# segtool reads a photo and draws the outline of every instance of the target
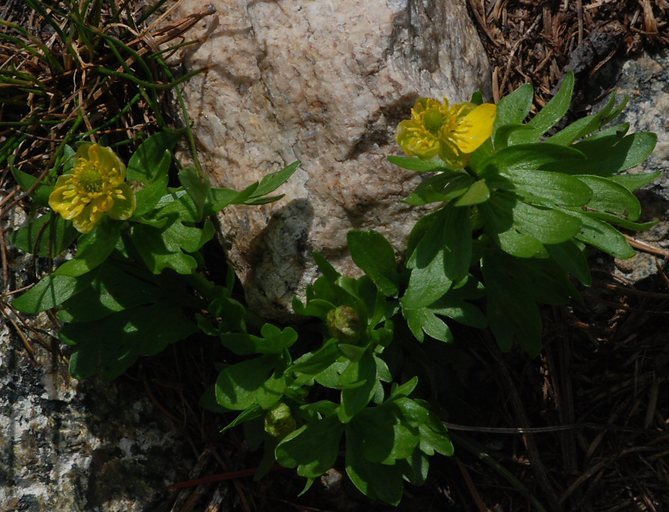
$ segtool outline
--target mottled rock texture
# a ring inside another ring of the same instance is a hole
[[[630,131],[651,131],[657,133],[658,139],[654,153],[641,167],[632,171],[662,171],[656,183],[638,193],[647,219],[658,219],[658,223],[648,231],[635,234],[634,237],[657,247],[669,249],[669,73],[669,49],[653,54],[643,54],[635,59],[619,62],[609,68],[601,81],[608,87],[613,83],[613,93],[630,96],[629,105],[619,120],[630,123]],[[636,256],[628,260],[617,262],[617,267],[622,276],[635,282],[657,273],[656,256],[645,252],[639,252]]]
[[[185,97],[202,159],[214,185],[240,188],[297,159],[303,163],[301,169],[283,189],[285,199],[265,207],[228,208],[221,216],[221,233],[227,245],[229,257],[243,282],[250,304],[265,315],[277,317],[289,310],[292,297],[312,281],[316,273],[310,252],[319,250],[343,273],[356,272],[346,252],[346,234],[351,228],[380,230],[400,250],[417,213],[398,202],[414,187],[416,178],[389,165],[384,157],[399,151],[394,142],[394,129],[419,96],[445,96],[452,100],[465,100],[478,88],[488,93],[488,62],[463,0],[233,0],[212,2],[218,14],[203,20],[188,36],[201,38],[201,44],[182,55],[182,63],[188,70],[205,67],[209,70],[186,84]],[[200,0],[183,0],[173,18],[203,9]]]
[[[68,376],[66,362],[33,342],[35,361],[31,361],[14,332],[0,320],[0,512],[131,512],[169,510],[172,497],[165,494],[165,485],[185,478],[194,463],[180,438],[136,385],[90,381],[82,384]]]

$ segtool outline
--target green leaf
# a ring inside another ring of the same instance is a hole
[[[585,158],[584,154],[574,148],[546,143],[521,144],[508,147],[497,152],[494,156],[487,160],[482,176],[488,179],[494,179],[495,171],[505,173],[520,170],[537,170],[544,169],[551,165],[550,170],[560,171],[563,161],[580,161]]]
[[[315,251],[312,255],[316,263],[324,278],[328,281],[334,283],[341,276],[335,269],[327,260],[323,255]]]
[[[171,161],[171,157],[170,153],[166,151],[158,167],[160,168],[157,172],[155,178],[150,182],[144,184],[143,188],[136,192],[136,208],[134,213],[134,217],[138,217],[144,215],[154,209],[161,199],[167,192],[167,188],[169,177],[167,171]]]
[[[453,342],[453,336],[447,324],[428,308],[423,307],[419,309],[402,309],[403,314],[412,333],[418,341],[423,342],[424,338],[423,333],[427,334],[437,340],[445,342]]]
[[[336,307],[334,304],[326,300],[320,299],[309,299],[306,305],[302,304],[295,296],[292,302],[293,311],[298,315],[303,316],[309,316],[318,318],[325,320],[328,312]]]
[[[309,376],[314,376],[322,372],[335,362],[341,355],[335,340],[329,340],[326,344],[314,352],[307,353],[297,359],[289,369],[296,374],[305,374]]]
[[[186,167],[179,171],[178,177],[180,182],[191,198],[196,208],[197,214],[201,219],[204,215],[205,209],[205,204],[209,196],[210,185],[207,179],[199,173],[195,167],[191,165]]]
[[[483,275],[487,293],[487,311],[488,323],[501,350],[508,351],[516,343],[529,354],[533,356],[537,355],[541,348],[541,336],[542,326],[541,319],[537,305],[523,288],[519,284],[518,279],[523,277],[518,272],[519,266],[508,265],[512,260],[497,253],[491,253],[484,256],[482,264]]]
[[[454,448],[447,434],[446,429],[442,427],[435,429],[430,427],[435,425],[435,421],[431,421],[431,426],[423,425],[419,426],[420,442],[420,448],[422,452],[431,457],[436,452],[446,456],[452,456],[454,452]]]
[[[250,421],[260,418],[264,415],[263,409],[258,406],[251,406],[236,416],[234,420],[229,423],[219,431],[221,434],[235,427]],[[200,401],[200,404],[205,406],[205,408],[219,414],[222,412],[227,412],[227,410],[218,404],[215,397],[215,386],[211,386],[205,393],[206,393]]]
[[[44,206],[48,205],[48,200],[49,196],[53,190],[53,185],[47,185],[43,181],[37,185],[38,179],[34,176],[12,167],[10,169],[16,182],[25,193],[35,187],[31,193],[31,198],[35,204]]]
[[[353,442],[360,445],[363,451],[363,456],[371,462],[381,463],[390,457],[395,443],[393,426],[397,422],[390,407],[368,407],[359,413],[351,422],[346,431],[347,444]],[[418,439],[416,438],[413,446],[417,444]],[[396,461],[392,458],[391,464]]]
[[[358,361],[353,361],[341,375],[340,384],[343,388],[341,394],[341,404],[337,411],[339,419],[342,423],[347,423],[359,412],[366,407],[372,397],[377,375],[377,366],[371,351],[367,351]]]
[[[293,328],[289,327],[281,329],[271,324],[264,324],[261,330],[262,337],[255,336],[244,333],[224,333],[220,335],[221,343],[235,353],[239,355],[249,355],[254,353],[267,354],[280,354],[295,343],[298,338],[298,334]]]
[[[557,244],[568,240],[574,237],[579,231],[581,227],[581,223],[578,218],[564,213],[555,209],[549,209],[532,206],[518,200],[512,207],[512,211],[514,227],[519,231],[537,239],[540,242],[546,244]]]
[[[439,173],[422,182],[411,195],[406,198],[404,202],[414,206],[418,206],[435,202],[448,202],[461,196],[468,190],[474,181],[474,179],[465,173],[459,172],[457,173]]]
[[[343,429],[336,416],[332,416],[323,419],[308,423],[286,436],[276,447],[275,454],[277,462],[286,468],[296,468],[299,475],[308,478],[315,478],[321,475],[334,466],[338,455]]]
[[[450,170],[440,159],[428,160],[424,160],[417,157],[387,156],[389,162],[402,168],[420,173],[444,170]]]
[[[470,98],[470,102],[476,105],[481,105],[484,101],[484,99],[482,94],[480,90],[476,90],[478,91],[473,92],[471,97]]]
[[[358,490],[370,498],[380,500],[395,506],[400,502],[403,490],[402,474],[397,466],[390,466],[368,461],[363,454],[363,446],[354,436],[347,436],[345,463],[347,474]]]
[[[393,413],[394,409],[387,406],[381,406],[364,409],[355,417],[347,431],[347,444],[355,436],[355,442],[362,446],[364,457],[370,462],[386,464],[395,464],[397,460],[406,459],[411,456],[418,444],[419,439],[416,431],[408,428],[400,422]]]
[[[597,131],[591,134],[583,140],[586,142],[592,142],[601,139],[607,138],[611,138],[615,141],[621,141],[629,131],[630,124],[625,122],[626,123],[620,123]]]
[[[575,79],[573,72],[568,72],[564,77],[562,84],[556,95],[545,105],[543,109],[534,116],[527,124],[535,129],[540,135],[546,132],[561,120],[567,112],[569,108],[572,96]]]
[[[427,479],[429,471],[429,458],[425,454],[418,450],[415,450],[410,459],[398,461],[397,466],[402,471],[403,475],[408,481],[414,485],[419,486],[423,485]]]
[[[534,92],[531,84],[524,84],[510,94],[502,97],[497,105],[496,117],[494,127],[495,133],[500,128],[507,125],[520,124],[526,118],[530,111],[532,104]]]
[[[599,129],[607,119],[615,103],[615,96],[611,95],[606,105],[598,112],[594,115],[584,117],[577,120],[546,140],[548,143],[568,146],[573,142]]]
[[[20,312],[28,314],[35,314],[56,307],[83,290],[89,284],[93,277],[92,274],[76,277],[50,274],[42,279],[34,286],[29,290],[18,297],[12,302],[12,306]]]
[[[527,234],[522,233],[512,226],[505,231],[493,234],[493,238],[501,249],[508,254],[521,258],[542,258],[548,256],[544,245],[535,238]]]
[[[455,202],[455,206],[461,207],[479,204],[487,201],[490,196],[490,191],[485,180],[478,180],[471,184],[465,193],[459,197]]]
[[[412,268],[407,289],[401,300],[403,309],[419,309],[432,303],[444,295],[451,287],[452,281],[446,274],[444,258],[444,251],[442,248],[430,263],[425,267]]]
[[[205,390],[198,401],[198,405],[204,410],[218,414],[226,414],[228,411],[217,404],[215,397],[215,389],[214,385],[210,385]],[[222,432],[244,422],[241,421],[232,426],[228,425],[220,430]],[[238,419],[236,418],[230,423],[233,423]],[[258,412],[261,408],[257,408]],[[251,411],[250,409],[244,412]]]
[[[167,166],[163,158],[173,150],[179,137],[177,134],[164,132],[160,132],[151,136],[141,143],[128,162],[127,171],[127,179],[134,180],[144,183],[150,183],[168,170],[171,155],[167,162]]]
[[[578,218],[566,214],[559,210],[542,208],[529,205],[503,192],[497,192],[484,207],[479,207],[487,229],[493,236],[509,231],[512,227],[518,231],[542,243],[553,244],[560,243],[574,237],[579,230],[580,224]],[[520,247],[531,252],[539,249],[529,238],[508,238],[499,240],[504,243]],[[528,255],[518,255],[526,257]]]
[[[442,215],[441,209],[425,215],[419,218],[412,229],[408,237],[406,245],[407,245],[405,254],[407,255],[406,267],[411,268],[416,265],[416,248],[421,243],[425,243],[423,240],[428,232],[431,230],[436,230],[432,233],[438,233],[438,227],[435,227],[435,223],[439,223]],[[435,244],[434,248],[430,249],[430,259],[439,248]]]
[[[660,171],[656,171],[654,172],[618,175],[612,176],[607,179],[621,185],[631,192],[633,192],[654,182],[663,173]]]
[[[258,393],[270,378],[276,364],[276,358],[269,356],[263,356],[225,367],[219,374],[216,383],[216,399],[219,404],[229,410],[243,410],[257,404]]]
[[[58,318],[65,322],[88,322],[106,317],[113,313],[141,306],[163,302],[169,302],[193,308],[198,308],[199,304],[196,300],[186,289],[184,283],[166,278],[158,282],[147,272],[132,268],[132,264],[126,264],[108,260],[97,271],[93,280],[84,290],[72,298],[63,303],[61,309],[58,313]]]
[[[461,324],[481,329],[487,326],[486,316],[475,306],[458,298],[453,299],[447,294],[444,298],[428,308],[433,314],[447,317]]]
[[[451,281],[459,281],[465,277],[468,273],[471,265],[472,253],[472,234],[471,213],[469,208],[450,208],[446,207],[444,211],[446,215],[443,229],[444,259],[444,268],[445,274]]]
[[[403,397],[392,401],[392,405],[397,411],[398,416],[399,416],[404,424],[417,428],[429,421],[430,414],[427,402],[419,400]]]
[[[287,382],[284,375],[273,374],[263,384],[258,390],[255,396],[255,399],[258,405],[265,410],[268,410],[279,402],[283,396],[287,386]]]
[[[80,379],[98,375],[106,379],[112,379],[118,376],[134,363],[138,357],[154,355],[162,351],[171,343],[183,339],[196,332],[196,327],[183,313],[181,308],[165,304],[155,304],[150,306],[134,308],[110,315],[99,321],[63,325],[60,333],[61,341],[74,346],[74,351],[70,360],[70,371],[75,377]]]
[[[54,273],[55,275],[76,277],[88,273],[102,264],[113,252],[120,237],[122,224],[117,222],[103,222],[92,232],[80,238],[76,257],[62,264]]]
[[[173,189],[167,194],[161,198],[156,206],[155,219],[168,219],[169,222],[176,220],[178,218],[181,222],[192,223],[200,223],[201,219],[197,212],[197,208],[188,194],[184,189]]]
[[[513,191],[528,202],[537,203],[548,206],[554,205],[579,206],[585,205],[594,194],[585,182],[567,174],[545,171],[516,169],[505,169],[501,174],[511,180],[508,185]]]
[[[10,241],[15,247],[24,252],[36,254],[41,257],[47,257],[54,258],[60,254],[70,246],[77,237],[78,233],[72,226],[71,222],[65,220],[60,216],[49,213],[30,220],[23,226],[11,234]]]
[[[650,132],[638,132],[621,138],[616,135],[601,137],[595,139],[589,138],[574,145],[573,148],[585,155],[586,159],[579,160],[566,158],[561,162],[556,162],[544,168],[548,170],[555,170],[572,174],[594,174],[602,176],[610,176],[641,164],[650,156],[656,144],[657,136]]]
[[[399,385],[395,382],[393,382],[390,397],[391,399],[395,399],[399,397],[405,397],[410,395],[414,390],[418,384],[418,378],[419,377],[415,376],[403,384]]]
[[[295,161],[281,170],[268,174],[261,179],[252,195],[248,200],[243,203],[247,204],[255,204],[253,201],[274,191],[288,180],[296,171],[300,165],[300,161]]]
[[[65,174],[72,172],[73,169],[76,162],[76,152],[70,145],[66,144],[63,147],[63,152],[60,161],[60,165],[62,165],[62,173]]]
[[[208,214],[213,214],[232,204],[243,204],[248,201],[258,188],[258,183],[255,183],[241,191],[237,191],[229,188],[210,188],[207,201],[209,205],[205,212]]]
[[[373,231],[349,231],[347,235],[348,245],[354,263],[365,272],[384,295],[390,297],[398,295],[399,275],[397,271],[394,251],[391,245],[380,233]]]
[[[574,242],[569,241],[561,244],[553,245],[547,245],[546,248],[552,259],[556,261],[563,270],[577,278],[580,282],[586,286],[591,286],[591,277],[588,262],[583,250],[577,246]]]
[[[585,212],[585,214],[592,218],[600,220],[627,230],[636,231],[645,231],[655,226],[660,221],[656,220],[640,223],[630,221],[609,213],[593,211],[594,212]]]
[[[634,221],[638,220],[641,214],[641,206],[638,199],[628,190],[623,186],[609,179],[597,176],[588,176],[580,175],[576,177],[593,191],[593,195],[587,204],[587,208],[598,211],[611,213],[625,218]]]
[[[214,228],[210,221],[206,221],[202,229],[183,224],[180,218],[176,218],[165,227],[159,228],[138,224],[133,227],[131,234],[132,240],[142,259],[151,272],[158,274],[165,268],[171,268],[178,273],[185,275],[192,274],[197,267],[197,261],[187,253],[195,253],[214,236]]]
[[[507,147],[514,142],[514,138],[528,138],[530,135],[534,137],[535,131],[530,126],[522,124],[510,124],[508,125],[501,126],[495,131],[494,140],[494,148],[498,151]]]
[[[599,221],[584,213],[574,212],[582,222],[582,226],[576,238],[597,248],[617,258],[626,259],[635,255],[635,253],[621,233],[607,223]]]
[[[406,309],[417,309],[430,304],[445,294],[452,285],[452,281],[447,274],[445,261],[446,255],[445,224],[452,209],[441,209],[431,220],[405,265],[411,269],[408,287],[402,299],[402,307]]]

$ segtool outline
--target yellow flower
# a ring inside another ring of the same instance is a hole
[[[77,149],[74,166],[71,171],[59,177],[49,198],[50,207],[64,218],[72,221],[75,228],[82,233],[88,233],[97,225],[105,214],[113,219],[125,220],[131,217],[135,207],[135,194],[125,180],[125,165],[111,149],[92,143],[84,143]]]
[[[491,136],[496,113],[496,105],[487,103],[478,105],[468,102],[450,105],[447,99],[442,102],[429,98],[420,98],[411,111],[411,119],[405,120],[399,123],[396,137],[397,141],[406,154],[424,159],[432,158],[438,155],[447,165],[458,168],[466,166],[470,155]]]

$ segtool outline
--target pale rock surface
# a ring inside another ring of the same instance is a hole
[[[186,444],[166,419],[137,388],[122,382],[105,383],[92,380],[82,384],[68,375],[65,361],[32,342],[36,360],[31,361],[5,316],[0,316],[0,512],[131,512],[169,510],[174,498],[165,492],[165,485],[187,478],[194,461]],[[32,327],[43,329],[47,327],[43,315],[30,322]]]
[[[240,188],[298,159],[302,167],[281,190],[286,197],[270,206],[229,208],[220,216],[220,230],[228,249],[228,255],[244,285],[250,305],[266,316],[281,317],[289,311],[292,296],[301,294],[317,273],[310,253],[321,251],[341,272],[355,274],[357,270],[346,253],[346,234],[349,229],[375,229],[384,233],[399,252],[418,212],[398,202],[415,187],[418,178],[391,166],[385,156],[399,153],[394,140],[394,129],[419,96],[447,97],[452,101],[466,100],[477,88],[488,93],[488,62],[463,0],[213,0],[216,15],[204,18],[188,35],[189,39],[200,37],[202,43],[182,55],[182,65],[188,70],[205,67],[209,70],[190,81],[185,88],[185,97],[203,163],[213,185]],[[199,0],[183,0],[171,17],[175,20],[205,7]]]

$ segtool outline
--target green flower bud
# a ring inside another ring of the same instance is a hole
[[[363,329],[360,319],[356,311],[351,307],[346,305],[342,305],[328,312],[326,318],[326,323],[329,333],[338,340],[344,342],[352,342],[359,341],[362,335]]]
[[[283,402],[278,402],[274,407],[267,411],[264,421],[264,429],[267,434],[274,438],[279,439],[284,437],[294,430],[296,427],[296,422],[292,415],[290,407]]]
[[[439,131],[442,126],[444,122],[444,118],[442,114],[436,109],[431,109],[426,111],[424,117],[424,125],[430,132],[435,133]]]

